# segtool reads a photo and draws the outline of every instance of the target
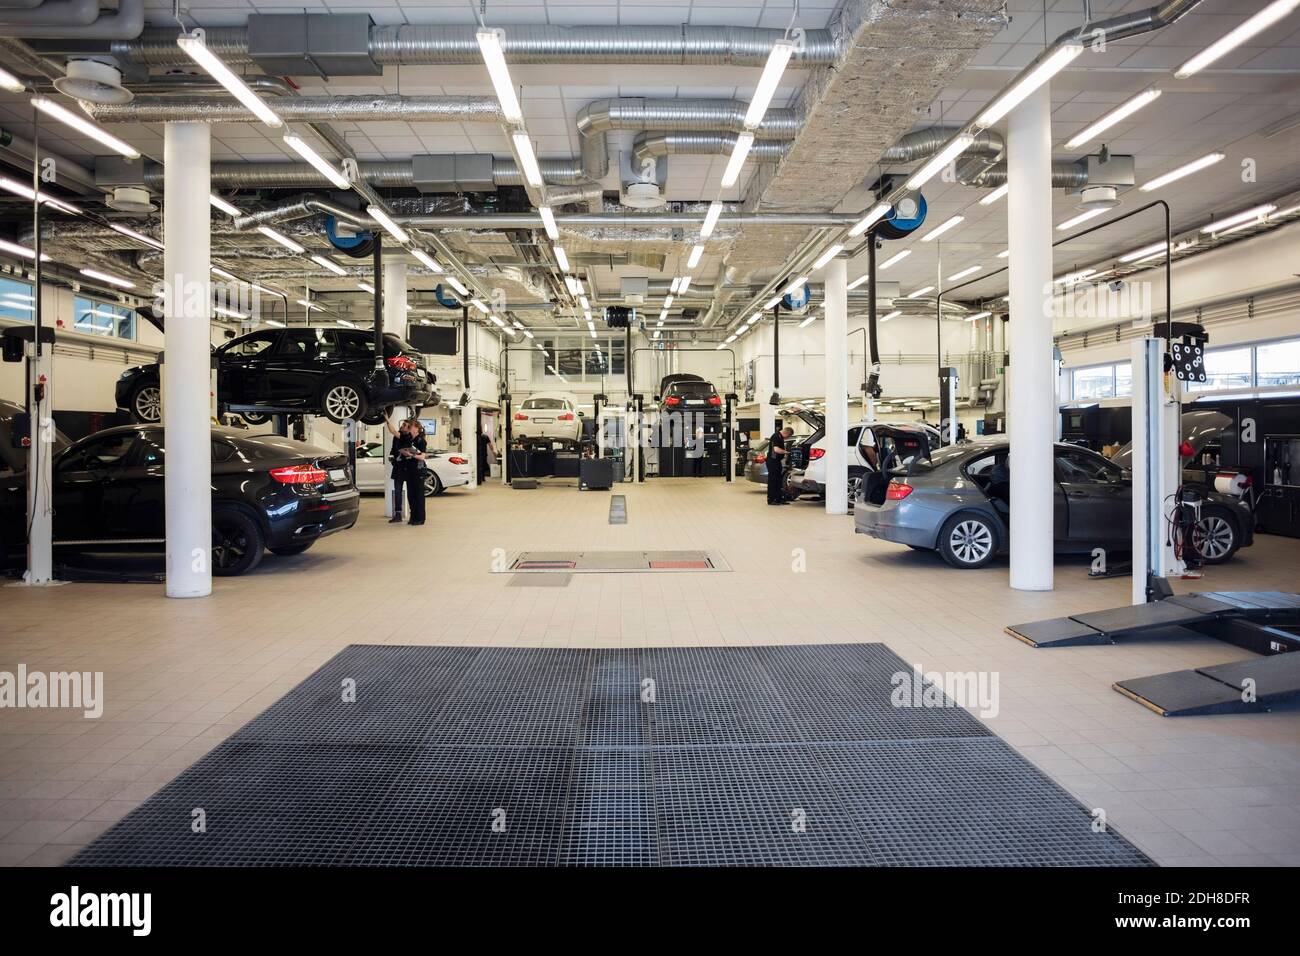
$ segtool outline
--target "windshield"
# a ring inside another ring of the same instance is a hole
[[[673,394],[691,397],[709,397],[714,394],[714,390],[710,384],[706,382],[685,381],[673,384],[669,390]]]
[[[567,408],[567,404],[564,399],[552,398],[533,398],[525,401],[521,407],[525,410],[561,410]]]

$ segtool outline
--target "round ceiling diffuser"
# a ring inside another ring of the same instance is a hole
[[[92,103],[111,105],[129,103],[135,95],[121,85],[121,72],[110,64],[88,59],[68,60],[65,69],[66,76],[53,80],[54,87],[61,93]]]

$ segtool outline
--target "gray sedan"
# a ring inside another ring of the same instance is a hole
[[[923,550],[938,550],[950,565],[961,568],[982,568],[1008,548],[1009,486],[1008,445],[1004,438],[939,448],[928,455],[918,454],[905,466],[898,466],[862,483],[854,510],[856,532]],[[1074,445],[1059,444],[1055,446],[1054,524],[1057,553],[1087,553],[1098,547],[1125,552],[1131,548],[1131,486],[1129,473],[1096,453]],[[1206,496],[1195,542],[1207,563],[1221,563],[1253,541],[1253,519],[1249,508],[1239,500],[1212,493]]]

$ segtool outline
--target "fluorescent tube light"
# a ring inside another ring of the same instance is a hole
[[[1082,130],[1066,142],[1067,148],[1076,148],[1094,139],[1110,128],[1158,98],[1162,91],[1155,88],[1149,88],[1135,96]]]
[[[469,290],[455,275],[447,274],[447,281],[460,296],[469,296]]]
[[[995,124],[1083,52],[1084,46],[1077,44],[1066,44],[1056,50],[999,96],[977,119],[977,124],[986,129]]]
[[[934,286],[925,286],[907,295],[906,298],[911,299],[916,299],[934,290]]]
[[[887,203],[879,203],[851,228],[849,235],[855,237],[863,233],[889,212],[892,207]]]
[[[926,242],[932,241],[944,233],[955,227],[964,221],[964,216],[959,215],[955,215],[933,229],[920,239]]]
[[[815,314],[813,314],[804,319],[800,324],[799,322],[798,328],[804,328],[811,324],[816,318]]]
[[[991,311],[982,311],[975,314],[965,317],[965,321],[969,322],[973,322],[991,315]]]
[[[736,140],[721,179],[721,187],[730,188],[736,184],[746,159],[753,145],[754,135],[749,132],[744,132],[737,135]]]
[[[163,243],[144,234],[135,231],[116,223],[109,222],[109,227],[120,234],[124,235],[157,249],[161,250],[164,249]]]
[[[224,307],[213,306],[213,312],[216,314],[239,319],[245,319],[249,318],[249,315],[236,311],[223,308]]]
[[[476,38],[504,117],[509,123],[518,123],[523,119],[519,102],[505,59],[502,45],[503,31],[485,27],[476,31]]]
[[[1161,175],[1144,184],[1139,188],[1143,191],[1151,191],[1206,168],[1220,161],[1225,158],[1225,154],[1218,152],[1213,152]]]
[[[214,54],[207,48],[202,40],[194,36],[184,35],[177,38],[178,46],[266,125],[277,129],[283,126],[281,118],[249,87]]]
[[[376,204],[367,205],[367,212],[378,223],[395,239],[400,243],[405,244],[409,241],[409,236],[387,213],[383,208]]]
[[[912,249],[903,249],[880,264],[878,268],[882,270],[887,269],[901,261],[912,253]]]
[[[790,295],[805,285],[809,279],[807,275],[795,277],[785,289],[783,294]]]
[[[962,270],[947,277],[949,282],[957,281],[982,269],[982,265],[977,264]]]
[[[918,189],[949,164],[958,155],[966,150],[974,142],[974,136],[963,134],[956,138],[943,149],[935,155],[910,177],[906,184],[907,188],[913,190]]]
[[[1094,208],[1082,212],[1064,221],[1056,226],[1056,230],[1067,230],[1104,213],[1109,211],[1109,208]]]
[[[425,251],[419,248],[410,250],[413,257],[432,272],[439,273],[443,271],[442,267]]]
[[[295,302],[309,311],[312,309],[319,309],[322,308],[310,300],[306,299],[300,299]]]
[[[702,257],[704,250],[704,246],[698,244],[693,246],[688,256],[686,265],[688,269],[693,269],[697,267]]]
[[[0,188],[29,200],[35,199],[38,193],[29,186],[21,182],[5,177],[0,177]],[[81,210],[71,204],[55,198],[44,192],[40,192],[39,197],[42,202],[71,213],[81,215]]]
[[[1009,249],[1007,249],[997,254],[997,258],[1004,259],[1009,258]]]
[[[25,91],[25,86],[24,82],[14,75],[6,70],[0,68],[0,87],[9,92],[20,93]]]
[[[894,310],[879,319],[880,322],[885,322],[894,319],[902,314],[900,310]]]
[[[588,300],[584,295],[579,295],[579,304],[584,310],[588,310],[590,308],[590,304]]]
[[[559,236],[557,224],[552,209],[548,206],[539,206],[539,214],[542,220],[545,231],[549,239],[553,241],[558,239]]]
[[[484,314],[489,314],[490,310],[482,300],[476,298],[471,301],[471,305]]]
[[[674,277],[670,284],[670,293],[675,294],[678,292],[681,281],[681,277]]]
[[[375,291],[374,285],[364,282],[358,282],[357,284],[360,289],[365,292],[373,295]]]
[[[337,275],[346,275],[346,270],[333,261],[323,256],[314,254],[310,256],[311,260]]]
[[[82,275],[108,283],[123,288],[135,288],[135,283],[126,279],[96,270],[87,268],[84,268],[79,270]]]
[[[97,141],[128,159],[138,159],[141,155],[138,150],[122,140],[112,135],[91,121],[70,111],[44,96],[34,96],[31,100],[32,105],[53,118]]]
[[[543,179],[531,139],[526,132],[514,132],[512,137],[522,168],[526,182],[535,188],[540,188],[543,184]]]
[[[1243,43],[1281,20],[1300,6],[1300,0],[1276,0],[1187,61],[1175,71],[1175,78],[1184,79],[1200,71]]]
[[[338,189],[349,189],[351,185],[350,181],[337,169],[312,148],[306,141],[293,134],[285,134],[282,138],[283,142],[296,152]]]
[[[1167,243],[1162,241],[1137,249],[1119,257],[1119,261],[1123,263],[1128,263],[1143,259],[1154,253],[1163,253],[1167,247]]]
[[[220,211],[233,218],[241,215],[241,211],[225,200],[214,194],[210,194],[210,204]]]
[[[744,124],[747,129],[753,129],[759,126],[773,98],[779,83],[794,50],[793,44],[784,39],[773,44],[744,118]]]
[[[681,278],[679,286],[675,294],[685,294],[689,287],[692,280],[692,276],[688,275]]]
[[[1009,190],[1009,183],[1005,183],[979,199],[980,204],[986,206],[990,205],[1006,196]]]
[[[553,245],[553,251],[557,262],[562,272],[568,272],[570,268],[569,261],[564,249],[558,245]]]
[[[1262,219],[1277,208],[1275,204],[1264,204],[1224,218],[1203,227],[1200,231],[1207,234],[1213,234],[1223,232],[1238,225],[1249,224]]]
[[[747,327],[753,325],[762,319],[762,313],[754,313],[746,322]]]
[[[782,295],[779,294],[775,296],[764,305],[764,311],[770,310],[776,307],[782,300]]]
[[[817,271],[825,266],[841,252],[844,248],[842,244],[835,244],[825,251],[814,261],[811,271]]]
[[[701,241],[707,240],[713,232],[721,214],[723,207],[721,200],[715,200],[710,203],[700,230],[699,237]]]
[[[286,248],[298,254],[305,252],[305,247],[267,226],[263,225],[257,227],[259,232]]]
[[[864,273],[863,275],[855,279],[847,285],[847,290],[852,290],[857,288],[867,282],[870,277],[870,273]]]

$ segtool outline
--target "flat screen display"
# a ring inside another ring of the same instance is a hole
[[[446,355],[457,355],[457,329],[453,326],[444,326],[413,324],[408,327],[407,341],[418,351],[425,354]]]

